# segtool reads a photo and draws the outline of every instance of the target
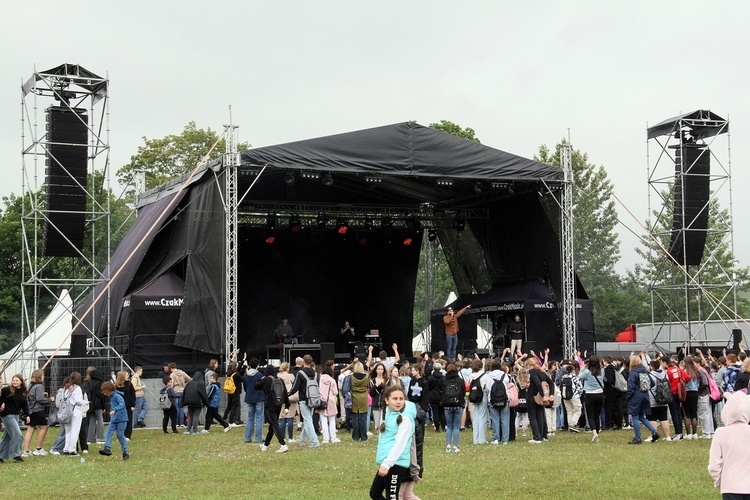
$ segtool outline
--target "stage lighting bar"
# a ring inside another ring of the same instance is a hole
[[[439,179],[436,181],[436,185],[440,187],[445,187],[452,186],[453,184],[453,180],[449,179]]]
[[[320,178],[320,172],[302,171],[300,175],[304,179],[316,179]]]
[[[365,181],[369,183],[381,183],[382,181],[382,176],[372,175],[369,175],[365,176]]]

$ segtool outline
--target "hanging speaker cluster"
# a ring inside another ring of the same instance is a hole
[[[44,255],[59,257],[77,256],[83,247],[85,227],[86,196],[88,158],[88,131],[86,110],[58,106],[53,106],[47,109],[47,150],[45,162],[45,200]]]
[[[702,259],[705,247],[708,226],[709,210],[708,205],[710,194],[710,151],[706,146],[693,143],[684,143],[675,148],[675,177],[673,222],[669,250],[670,255],[681,265],[692,266],[699,265]]]

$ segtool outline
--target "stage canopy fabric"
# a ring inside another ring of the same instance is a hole
[[[559,196],[562,170],[410,122],[243,151],[238,173],[239,187],[239,348],[261,352],[281,317],[288,316],[291,324],[311,341],[333,341],[345,319],[359,329],[380,329],[386,344],[411,345],[414,288],[423,230],[433,230],[443,248],[460,293],[485,292],[494,286],[542,277],[559,291],[560,264],[557,203],[550,198]],[[169,215],[156,220],[153,215],[183,186],[188,176],[174,180],[142,196],[138,221],[144,216],[159,224],[159,234],[137,251],[138,256],[124,263],[124,256],[134,251],[134,243],[142,239],[149,224],[134,224],[112,261],[127,268],[113,285],[112,317],[119,317],[123,298],[170,269],[186,282],[176,340],[177,345],[217,354],[223,349],[224,311],[224,165],[217,161],[199,168]],[[338,235],[332,226],[336,219],[346,219],[355,230]],[[95,332],[103,334],[102,312],[97,308]],[[401,244],[403,232],[411,230],[413,238],[409,247]],[[291,230],[294,217],[301,216],[301,230]]]

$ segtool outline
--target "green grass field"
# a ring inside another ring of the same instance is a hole
[[[26,458],[21,464],[8,463],[0,465],[2,498],[43,497],[82,498],[165,498],[343,499],[366,499],[377,467],[374,461],[377,439],[355,444],[343,430],[338,435],[343,441],[314,450],[291,444],[289,453],[277,454],[278,444],[274,439],[269,452],[261,452],[257,444],[243,443],[244,426],[225,432],[217,425],[211,433],[198,435],[165,434],[159,429],[135,430],[130,445],[131,460],[123,463],[118,443],[113,443],[113,457],[100,457],[94,444],[89,454],[78,457],[51,456]],[[471,445],[471,429],[461,432],[461,453],[445,453],[444,435],[428,429],[425,444],[425,478],[414,490],[423,499],[444,499],[464,495],[468,498],[510,497],[523,498],[655,498],[720,498],[706,470],[710,440],[646,443],[636,446],[626,444],[632,437],[632,430],[602,432],[600,444],[590,443],[591,434],[559,433],[544,444],[532,445],[523,440],[505,445]],[[51,428],[44,447],[47,451],[58,431]]]

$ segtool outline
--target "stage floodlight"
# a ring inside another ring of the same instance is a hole
[[[319,229],[323,229],[327,226],[328,218],[327,216],[323,214],[319,214],[316,219],[316,224]]]
[[[457,231],[463,231],[465,228],[466,223],[464,218],[458,218],[456,222],[456,227]]]
[[[345,235],[348,231],[348,224],[345,220],[341,219],[337,219],[337,230],[338,234],[343,235]]]
[[[290,186],[294,185],[295,181],[295,177],[293,172],[287,172],[284,177],[284,184],[288,186]]]
[[[411,246],[413,242],[413,238],[409,235],[408,235],[403,238],[402,243],[405,246]]]
[[[302,227],[302,223],[299,217],[295,216],[294,216],[290,219],[289,224],[289,228],[293,233],[297,233],[301,231]]]
[[[437,231],[434,229],[430,229],[428,232],[428,240],[429,242],[433,242],[437,240]]]
[[[272,234],[268,234],[265,239],[265,243],[269,245],[271,245],[275,243],[275,236]]]
[[[482,191],[483,187],[481,182],[480,181],[476,181],[474,185],[474,190],[475,194],[480,194]]]
[[[266,217],[266,228],[269,229],[274,229],[276,226],[277,219],[275,214],[273,213],[268,213]]]

